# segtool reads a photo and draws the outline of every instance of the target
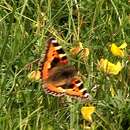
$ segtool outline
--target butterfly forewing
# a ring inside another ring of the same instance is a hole
[[[67,56],[66,55],[64,51],[61,46],[56,42],[58,41],[53,38],[52,38],[50,39],[49,39],[47,43],[48,43],[47,45],[47,49],[45,55],[44,61],[41,66],[42,69],[40,70],[42,70],[41,75],[43,78],[43,79],[47,79],[49,75],[49,71],[55,67],[60,66],[58,65],[63,65],[68,64]]]

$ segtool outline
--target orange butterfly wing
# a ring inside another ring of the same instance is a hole
[[[54,95],[55,96],[69,95],[70,96],[83,98],[87,99],[91,96],[87,93],[86,88],[83,88],[83,83],[79,76],[78,77],[77,71],[73,66],[68,64],[68,60],[66,55],[64,51],[60,45],[57,42],[54,38],[50,38],[48,42],[47,49],[46,51],[44,60],[41,63],[41,77],[43,82],[43,86],[44,90],[50,94]]]

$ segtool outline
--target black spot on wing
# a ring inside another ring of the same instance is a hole
[[[53,40],[57,40],[56,39],[52,37],[47,41],[51,41],[50,42]]]
[[[84,96],[87,92],[85,89],[83,92],[83,94]]]
[[[67,56],[64,56],[60,59],[63,60],[67,60]]]
[[[59,52],[57,53],[60,54],[65,54],[64,50],[61,48],[55,51]]]
[[[61,60],[58,58],[54,58],[52,62],[51,63],[51,68],[55,67],[59,62]]]
[[[60,45],[56,42],[57,43],[53,43],[54,47],[56,47]]]
[[[77,84],[81,82],[80,80],[76,80],[75,83]]]
[[[80,91],[83,87],[83,82],[79,87]]]

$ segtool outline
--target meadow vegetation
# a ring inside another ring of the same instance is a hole
[[[0,78],[0,130],[130,130],[130,58],[129,54],[130,40],[130,1],[124,0],[120,1],[116,0],[39,0],[1,0],[0,3]],[[55,97],[45,94],[41,86],[41,81],[37,80],[30,80],[27,75],[34,70],[39,70],[38,66],[38,62],[44,52],[46,41],[51,37],[55,37],[66,52],[71,63],[79,70],[84,82],[84,85],[88,90],[92,97],[92,101],[83,102],[79,100],[74,100],[69,97]],[[89,54],[87,53],[89,49]]]

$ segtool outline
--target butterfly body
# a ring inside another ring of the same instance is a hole
[[[48,43],[47,48],[44,59],[41,63],[41,76],[43,83],[43,88],[46,92],[55,96],[60,96],[67,95],[75,97],[86,98],[86,99],[89,98],[90,95],[87,93],[86,88],[83,87],[83,83],[79,75],[78,76],[78,71],[76,70],[74,66],[70,65],[68,60],[66,54],[63,49],[62,46],[60,46],[54,38],[50,38],[52,39],[49,39],[47,45]]]

